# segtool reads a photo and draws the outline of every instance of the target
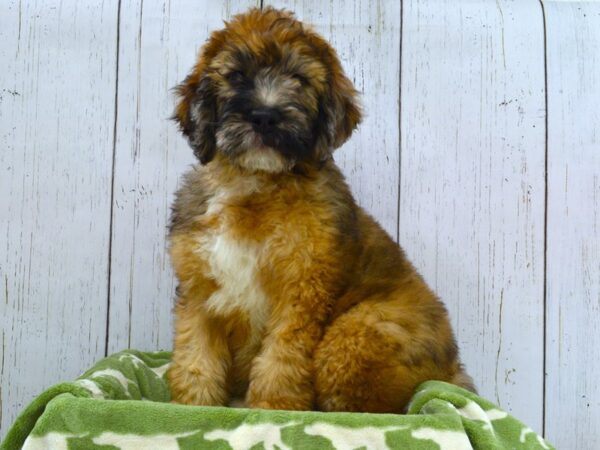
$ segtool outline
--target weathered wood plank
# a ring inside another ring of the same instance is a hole
[[[432,1],[404,1],[403,17],[401,112],[401,134],[400,241],[424,276],[449,307],[464,360],[482,395],[497,402],[538,431],[542,431],[543,377],[543,324],[545,103],[543,21],[540,6],[536,0],[513,2],[500,1],[450,2]]]
[[[366,119],[358,132],[336,156],[358,199],[394,236],[397,232],[398,198],[400,185],[400,241],[416,264],[449,307],[468,368],[486,395],[541,432],[544,256],[544,119],[543,24],[538,0],[485,2],[404,1],[401,118],[402,146],[399,154],[399,88],[400,2],[280,0],[273,5],[288,7],[330,39],[363,97]],[[1,279],[0,436],[28,401],[50,383],[73,377],[103,354],[105,342],[116,59],[118,1],[104,2],[101,6],[46,0],[40,4],[8,0],[0,3],[0,62],[0,169]],[[600,343],[596,324],[600,306],[599,168],[600,6],[597,2],[546,2],[548,85],[548,149],[546,395],[545,421],[548,439],[560,448],[600,448],[600,389],[597,385],[600,367],[592,352]],[[149,350],[171,346],[171,311],[174,283],[165,247],[166,221],[178,178],[194,159],[169,119],[174,103],[169,89],[183,78],[209,31],[221,26],[221,19],[260,1],[196,2],[147,0],[121,3],[118,109],[111,254],[109,353],[130,346]]]
[[[166,248],[166,229],[172,198],[179,178],[194,160],[191,149],[177,131],[175,124],[169,120],[174,108],[174,97],[170,89],[183,80],[195,61],[196,53],[212,30],[222,27],[224,19],[253,5],[258,5],[258,0],[221,1],[146,1],[122,2],[121,9],[119,59],[117,129],[113,214],[109,334],[108,352],[114,352],[126,347],[142,349],[170,348],[172,339],[171,314],[175,285]]]
[[[0,2],[0,62],[0,193],[0,275],[2,282],[0,306],[1,348],[0,367],[1,439],[16,416],[35,395],[56,382],[73,378],[104,354],[106,318],[112,152],[114,120],[114,92],[116,72],[117,1],[106,1],[101,4],[52,1],[22,2],[8,0]]]
[[[310,24],[329,41],[337,51],[346,72],[362,95],[365,117],[363,123],[347,144],[336,152],[335,159],[341,167],[359,203],[369,211],[393,237],[397,237],[399,166],[399,101],[400,1],[374,1],[369,0],[318,2],[307,0],[278,0],[264,3],[277,7],[284,7],[295,12],[298,18]]]
[[[599,321],[600,314],[600,51],[600,3],[588,2],[575,2],[571,3],[544,1],[546,18],[547,42],[548,110],[548,179],[547,274],[546,423],[547,437],[559,448],[600,449],[600,361],[597,354],[600,343]]]

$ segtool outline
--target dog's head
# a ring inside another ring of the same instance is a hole
[[[353,85],[345,75],[335,51],[325,40],[296,20],[291,12],[268,8],[263,10],[253,9],[246,14],[235,16],[223,30],[214,32],[201,50],[199,58],[192,71],[176,90],[180,98],[174,117],[201,162],[205,165],[219,153],[245,169],[278,172],[289,170],[298,163],[317,164],[330,158],[332,152],[346,141],[362,118]]]

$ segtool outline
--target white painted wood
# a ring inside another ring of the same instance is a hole
[[[447,305],[452,318],[464,362],[483,396],[498,403],[537,431],[542,431],[543,401],[543,325],[545,103],[543,21],[540,6],[536,0],[459,2],[431,1],[404,1],[403,13],[401,124],[400,242],[426,279]]]
[[[365,117],[363,123],[347,143],[335,153],[335,159],[342,169],[358,202],[370,212],[393,237],[397,237],[397,215],[399,175],[399,63],[400,41],[400,1],[369,0],[316,2],[309,0],[278,0],[264,3],[277,7],[284,7],[295,12],[299,19],[314,26],[316,30],[329,40],[338,53],[345,71],[362,95]]]
[[[546,12],[548,80],[548,170],[546,308],[546,410],[543,414],[545,133],[544,24],[539,0],[403,1],[402,73],[400,78],[400,1],[278,0],[272,4],[290,8],[332,42],[346,70],[363,95],[366,117],[358,132],[336,155],[358,200],[396,237],[450,310],[465,361],[485,397],[497,402],[539,432],[544,418],[547,437],[559,448],[600,449],[600,364],[595,352],[600,345],[600,141],[600,2],[544,1]],[[35,2],[0,1],[0,278],[3,284],[0,300],[0,436],[32,397],[54,382],[72,378],[104,354],[107,324],[109,333],[107,350],[170,348],[174,281],[164,243],[169,207],[180,176],[195,159],[169,118],[175,103],[170,89],[185,77],[209,31],[221,27],[222,20],[260,0],[203,1],[179,0],[120,2],[120,27],[117,31],[118,0],[99,3],[47,0]],[[114,195],[111,219],[111,182],[113,175],[113,138],[115,134]],[[110,323],[105,322],[110,292]]]
[[[35,395],[56,382],[76,377],[85,368],[104,355],[106,324],[110,196],[114,111],[114,92],[116,71],[117,0],[100,3],[65,1],[21,2],[5,0],[0,3],[0,216],[0,277],[2,281],[0,300],[1,355],[0,380],[0,440],[16,416]]]
[[[259,3],[255,0],[218,1],[170,1],[146,0],[122,3],[120,21],[117,130],[113,213],[109,337],[108,351],[113,352],[128,347],[150,350],[172,348],[172,307],[174,298],[175,284],[166,248],[166,234],[171,201],[179,178],[195,160],[186,142],[179,134],[174,123],[169,119],[174,110],[175,100],[171,89],[183,80],[194,64],[197,51],[213,29],[223,28],[223,19]]]
[[[557,448],[590,450],[600,448],[600,362],[598,350],[600,346],[600,70],[600,2],[571,3],[544,1],[546,14],[548,93],[548,212],[547,235],[547,298],[546,303],[547,327],[546,434]]]

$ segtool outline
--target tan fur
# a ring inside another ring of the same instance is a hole
[[[181,99],[175,116],[203,164],[187,174],[174,206],[170,237],[171,257],[179,283],[173,365],[168,374],[175,402],[204,405],[225,405],[235,396],[244,396],[247,406],[264,408],[337,411],[402,412],[417,384],[430,379],[444,380],[472,388],[470,379],[462,370],[446,310],[405,257],[395,242],[356,204],[345,181],[329,154],[346,140],[360,119],[355,92],[328,44],[286,12],[269,9],[235,17],[225,30],[214,33],[204,48],[193,72],[179,89]],[[279,163],[256,162],[256,147],[228,149],[224,129],[248,129],[239,141],[260,140],[239,114],[223,118],[221,105],[238,92],[217,72],[237,63],[235,50],[253,55],[260,63],[253,73],[262,82],[257,101],[281,104],[303,102],[304,109],[293,109],[280,124],[296,133],[293,123],[324,123],[313,127],[314,144],[297,157],[277,148],[265,147]],[[214,136],[221,130],[225,141],[218,143]],[[289,76],[290,65],[303,74]]]

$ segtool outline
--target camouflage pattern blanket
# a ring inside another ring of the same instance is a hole
[[[170,352],[146,353],[128,350],[113,355],[99,362],[75,381],[56,385],[40,395],[23,411],[9,431],[0,449],[47,450],[140,450],[231,449],[235,450],[352,449],[435,449],[447,450],[470,449],[548,449],[553,448],[532,430],[491,403],[465,390],[442,382],[432,381],[422,384],[415,393],[407,415],[273,411],[217,407],[182,406],[169,403],[169,389],[165,375],[169,364]]]

